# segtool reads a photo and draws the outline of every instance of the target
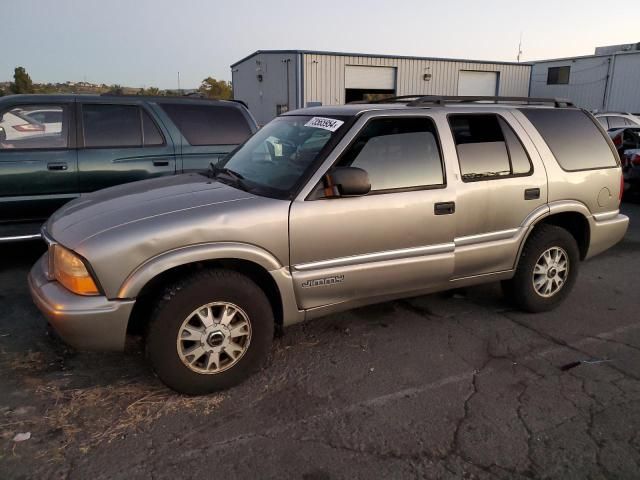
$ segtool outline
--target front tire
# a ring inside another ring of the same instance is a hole
[[[195,273],[168,287],[152,314],[146,341],[146,354],[156,374],[169,387],[181,393],[197,395],[225,389],[238,384],[263,365],[268,357],[274,334],[274,317],[269,301],[262,289],[246,276],[234,271],[213,268]]]
[[[517,266],[515,276],[510,280],[503,282],[503,290],[506,297],[522,310],[534,313],[548,311],[559,305],[567,296],[574,286],[578,272],[580,259],[578,246],[574,237],[566,230],[560,227],[551,225],[541,225],[535,229],[525,244]]]

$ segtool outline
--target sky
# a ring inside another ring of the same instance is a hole
[[[0,0],[0,81],[11,80],[15,66],[24,66],[35,82],[85,81],[137,87],[177,88],[178,71],[182,88],[196,88],[206,76],[230,81],[232,63],[259,49],[298,49],[488,60],[515,61],[522,33],[522,61],[592,54],[595,46],[639,42],[638,16],[623,13],[638,11],[638,0],[616,1],[614,9],[602,1],[586,0],[485,1],[471,0],[366,0],[359,1],[337,0],[108,0]]]

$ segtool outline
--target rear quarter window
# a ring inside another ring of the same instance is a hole
[[[521,109],[521,111],[539,132],[551,150],[561,167],[568,171],[574,171],[614,167],[618,165],[617,159],[603,134],[593,121],[582,110],[558,109]]]
[[[244,142],[252,133],[247,120],[238,107],[230,106],[192,104],[165,103],[160,105],[183,135],[190,145],[197,146],[220,145],[236,145]]]

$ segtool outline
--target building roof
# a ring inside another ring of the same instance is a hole
[[[529,64],[535,64],[555,62],[562,61],[570,61],[583,59],[600,58],[610,57],[614,55],[627,55],[640,54],[640,50],[632,50],[630,51],[621,51],[604,54],[595,54],[585,55],[570,57],[565,57],[549,59],[545,59],[537,60],[529,62]]]
[[[484,60],[462,59],[439,57],[427,57],[411,56],[361,53],[340,52],[309,50],[258,50],[234,63],[229,67],[232,68],[257,55],[262,54],[309,54],[322,55],[345,56],[352,56],[397,59],[426,60],[439,61],[464,62],[471,63],[491,64],[512,65],[530,66],[531,62],[516,62],[496,61]]]

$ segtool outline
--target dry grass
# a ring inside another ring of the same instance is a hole
[[[222,395],[213,395],[201,397],[190,397],[179,395],[164,387],[150,383],[148,379],[73,389],[64,388],[63,381],[44,382],[38,375],[48,366],[41,352],[30,352],[25,356],[4,355],[2,368],[10,368],[16,371],[26,390],[34,393],[33,404],[36,408],[31,410],[30,414],[0,417],[0,431],[4,439],[15,432],[29,430],[40,437],[51,435],[57,441],[47,442],[47,447],[36,454],[39,458],[46,457],[54,460],[63,458],[66,450],[72,448],[85,453],[104,442],[110,442],[121,436],[142,431],[164,416],[177,412],[207,415],[215,411],[222,401]]]

